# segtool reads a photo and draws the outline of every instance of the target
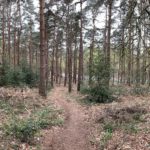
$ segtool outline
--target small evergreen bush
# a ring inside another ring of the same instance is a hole
[[[27,85],[31,87],[32,87],[36,85],[38,79],[38,75],[32,71],[28,65],[28,64],[23,63],[23,64],[19,66],[14,68],[6,64],[5,64],[1,66],[0,67],[0,86],[10,86],[8,85],[15,86]]]
[[[112,91],[107,87],[103,85],[97,85],[95,86],[90,88],[89,93],[90,94],[89,98],[93,101],[97,102],[98,103],[106,103],[114,101],[113,100]]]
[[[109,75],[111,75],[111,70],[107,64],[105,58],[103,54],[98,54],[94,59],[93,66],[91,74],[92,74],[92,82],[90,83],[89,88],[84,88],[80,91],[83,93],[85,93],[89,95],[88,98],[91,102],[101,103],[105,103],[112,102],[114,98],[112,97],[113,93],[108,84]]]

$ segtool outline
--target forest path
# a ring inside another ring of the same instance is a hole
[[[57,87],[51,91],[49,96],[48,99],[49,100],[50,100],[59,108],[64,110],[65,119],[63,128],[58,128],[53,130],[53,132],[47,132],[43,142],[43,146],[42,150],[92,150],[89,140],[89,136],[90,132],[89,131],[88,114],[86,108],[77,103],[72,94],[68,94],[67,89],[63,87]],[[76,94],[77,96],[77,91]]]

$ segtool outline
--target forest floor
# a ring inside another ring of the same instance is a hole
[[[0,99],[7,99],[4,104],[2,101],[0,104],[0,110],[1,114],[0,119],[0,150],[68,150],[150,150],[150,96],[141,96],[129,95],[119,96],[117,100],[111,103],[107,104],[92,104],[85,100],[85,96],[79,93],[75,90],[70,94],[68,93],[67,88],[61,87],[56,87],[49,92],[47,99],[44,99],[38,96],[38,92],[37,89],[28,89],[23,90],[11,88],[0,88]],[[38,111],[44,108],[49,106],[49,105],[54,107],[56,110],[56,114],[50,117],[54,123],[55,118],[55,125],[40,130],[39,134],[36,134],[34,140],[30,143],[22,143],[10,136],[5,136],[3,133],[3,126],[9,122],[10,122],[10,115],[9,111],[13,108],[13,113],[23,119],[28,118],[33,111],[34,110]]]

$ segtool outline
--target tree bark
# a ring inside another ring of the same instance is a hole
[[[46,97],[47,93],[46,95],[46,81],[45,77],[46,71],[46,58],[45,54],[46,56],[45,49],[46,49],[45,46],[45,20],[44,13],[45,1],[43,0],[39,0],[40,4],[40,79],[39,90],[39,94],[42,96]]]
[[[80,27],[80,44],[79,57],[79,61],[78,76],[78,80],[77,91],[80,91],[81,86],[83,79],[83,32],[82,34],[83,30],[82,32],[83,28],[83,20],[82,15],[83,11],[82,13],[83,9],[82,11],[83,7],[82,9],[82,2],[83,4],[82,0],[80,0],[80,8],[81,12]]]
[[[106,61],[106,65],[108,69],[108,72],[106,84],[109,88],[110,80],[110,62],[111,64],[110,59],[110,50],[111,46],[110,48],[111,42],[111,28],[112,18],[111,20],[112,14],[112,10],[113,0],[109,0],[108,3],[108,29],[107,44],[107,54],[106,58],[107,56]]]

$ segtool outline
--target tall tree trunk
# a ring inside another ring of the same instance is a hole
[[[67,46],[68,60],[68,92],[71,92],[72,90],[72,38],[71,40],[72,36],[71,23],[69,20],[68,18],[67,20],[67,40],[66,38],[67,42]],[[69,14],[70,10],[69,5],[68,6],[67,19],[68,17],[69,19]]]
[[[146,70],[147,58],[146,60],[147,54],[147,47],[145,43],[146,41],[146,30],[145,26],[143,27],[144,33],[144,37],[143,41],[144,49],[143,53],[142,66],[142,84],[144,85],[146,82]],[[146,24],[145,20],[144,23],[145,24]]]
[[[68,16],[66,19],[66,24],[67,22],[66,26],[65,31],[66,29],[66,36],[65,34],[66,38],[66,43],[65,41],[66,45],[66,49],[65,62],[65,71],[64,84],[65,88],[66,87],[68,79],[68,36],[69,38],[68,31],[68,22],[69,24],[68,20]],[[68,12],[67,11],[67,13],[68,13]]]
[[[128,68],[127,81],[128,86],[131,86],[131,22],[130,20],[129,27],[129,29],[128,33],[129,31],[129,36],[128,49]]]
[[[66,50],[65,63],[65,74],[64,81],[64,85],[66,88],[68,77],[68,54]]]
[[[2,10],[3,8],[2,13],[3,16],[2,21],[2,64],[4,64],[5,59],[4,61],[5,57],[5,6],[3,6]]]
[[[89,64],[89,85],[91,85],[92,81],[92,77],[93,63],[93,56],[95,45],[95,34],[96,30],[95,21],[96,16],[94,15],[94,11],[93,14],[93,22],[92,20],[93,24],[93,29],[92,38],[92,42],[90,47],[90,51]]]
[[[10,36],[11,32],[11,4],[10,2],[8,9],[7,15],[8,19],[8,52],[9,64],[11,64],[11,34]]]
[[[39,0],[40,4],[40,79],[39,90],[39,94],[42,96],[46,97],[47,93],[46,95],[46,81],[45,77],[46,69],[46,58],[45,54],[46,56],[45,49],[46,49],[45,46],[45,19],[44,15],[45,1],[43,0]]]
[[[52,53],[51,64],[51,86],[53,89],[54,85],[54,70],[55,56],[55,52],[56,38],[56,22],[54,19],[54,33],[53,38],[54,36],[53,45]]]
[[[136,86],[140,86],[140,45],[141,41],[141,37],[139,34],[139,38],[137,51],[136,64],[137,65],[136,68]]]
[[[120,83],[124,83],[123,82],[125,79],[125,66],[124,68],[125,64],[125,40],[124,36],[125,32],[125,24],[124,19],[122,13],[121,15],[122,27],[121,34],[122,32],[121,37],[121,45],[120,56],[120,60],[119,58],[120,62],[119,65],[120,63]]]
[[[17,7],[18,10],[19,20],[20,27],[18,29],[18,34],[17,47],[17,65],[21,64],[20,63],[20,48],[21,38],[22,26],[21,13],[21,7],[20,0],[18,0],[17,5],[18,9]]]
[[[113,86],[115,83],[115,67],[116,57],[114,52],[113,66],[114,66],[113,73]],[[119,79],[119,77],[117,78]],[[118,73],[118,75],[119,75],[119,74]],[[118,81],[119,81],[120,80],[118,80]]]
[[[68,87],[68,91],[71,92],[72,90],[72,51],[71,40],[68,39],[68,77],[69,81],[68,79],[69,83],[68,81],[69,86]]]
[[[32,69],[32,26],[30,24],[30,30],[29,43],[29,64],[31,71]]]
[[[59,84],[61,84],[62,76],[62,60],[63,58],[62,53],[62,49],[60,52],[60,59],[59,63],[60,61],[59,66],[59,76],[60,74],[59,80]]]
[[[13,57],[14,61],[14,69],[16,65],[16,44],[17,46],[16,41],[16,23],[15,21],[14,30],[14,59]]]
[[[132,3],[133,5],[132,0],[129,0],[129,15],[131,15],[129,19],[129,23],[127,24],[129,24],[128,35],[129,36],[128,41],[128,62],[127,67],[128,65],[127,69],[128,67],[127,78],[127,82],[128,86],[131,86],[131,71],[132,63],[131,65],[132,59],[131,61],[132,55],[131,45],[132,43],[132,8],[133,10],[132,6],[133,7]]]
[[[132,46],[131,51],[131,84],[134,84],[135,80],[134,82],[134,60],[135,62],[134,53],[134,45],[132,42],[131,48]],[[131,41],[133,42],[133,40]]]
[[[75,36],[75,43],[74,56],[74,61],[73,74],[73,81],[76,85],[77,75],[77,36]]]
[[[55,67],[56,71],[56,84],[58,84],[59,74],[59,61],[58,63],[59,59],[59,54],[58,56],[59,52],[59,48],[58,41],[58,35],[59,37],[58,32],[57,30],[56,41],[56,47],[55,56],[56,60],[55,62],[56,64],[55,65],[56,69]]]
[[[46,90],[48,88],[49,76],[49,66],[48,59],[49,55],[48,46],[48,25],[46,21],[45,30],[45,56],[46,54],[45,58],[46,57],[45,59],[46,63],[45,61],[46,65],[46,70],[45,74],[46,82]]]
[[[82,34],[83,30],[82,32],[83,28],[83,22],[82,13],[83,9],[82,11],[83,7],[82,9],[82,2],[83,4],[82,0],[80,0],[80,8],[81,12],[80,27],[80,44],[79,57],[79,61],[78,76],[78,80],[77,91],[80,91],[81,86],[83,79],[83,32]]]
[[[107,15],[108,8],[106,4],[106,11],[105,24],[104,35],[104,39],[103,48],[105,60],[106,60],[107,52],[107,33],[108,29],[107,31],[108,22],[108,18],[107,20],[108,14]]]
[[[106,63],[108,70],[107,80],[106,83],[109,88],[110,76],[110,50],[111,46],[110,48],[111,42],[111,28],[112,18],[111,20],[112,14],[112,10],[113,0],[109,0],[108,3],[109,1],[108,6],[108,30],[107,45],[107,54]]]

